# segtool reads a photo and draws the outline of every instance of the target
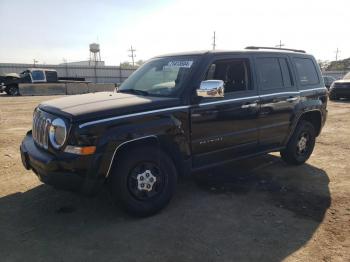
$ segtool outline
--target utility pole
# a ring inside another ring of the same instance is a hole
[[[281,43],[283,42],[280,40],[278,45],[274,46],[276,47],[281,48],[286,45]]]
[[[39,62],[35,59],[33,59],[33,67],[36,67],[36,63],[37,63]]]
[[[212,47],[213,45],[213,50],[215,50],[216,46],[216,33],[214,30],[213,40]]]
[[[134,50],[131,44],[131,48],[127,51],[131,52],[131,55],[128,56],[132,58],[132,66],[134,67],[135,66],[134,62],[134,58],[136,57],[135,51],[137,50],[135,48]]]
[[[61,59],[63,60],[65,66],[66,76],[67,77],[69,77],[68,72],[68,68],[67,59],[65,58]]]
[[[338,61],[338,56],[340,52],[341,51],[337,48],[335,52],[336,56],[335,55],[335,60]]]

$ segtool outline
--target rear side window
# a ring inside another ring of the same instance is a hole
[[[257,67],[259,84],[262,90],[275,89],[279,88],[283,88],[284,84],[283,83],[283,79],[282,72],[279,60],[279,58],[257,58]]]
[[[301,85],[314,85],[319,83],[319,80],[317,72],[314,64],[312,60],[308,58],[294,58],[295,66],[296,64],[297,74]]]
[[[45,71],[46,78],[47,82],[56,82],[57,80],[57,72],[53,71]]]

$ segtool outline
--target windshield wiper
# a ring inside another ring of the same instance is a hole
[[[128,93],[140,95],[147,96],[150,94],[146,91],[137,89],[122,89],[124,90],[119,90],[119,92],[124,93]]]

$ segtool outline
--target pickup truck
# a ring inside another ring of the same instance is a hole
[[[0,92],[5,92],[9,95],[14,96],[20,95],[18,85],[22,83],[32,83],[37,84],[50,83],[54,83],[72,81],[85,81],[85,78],[59,78],[56,70],[50,69],[31,68],[24,71],[19,74],[13,73],[7,74],[1,77],[0,84]]]
[[[345,98],[350,99],[350,72],[343,77],[343,79],[334,81],[331,85],[329,91],[329,96],[330,100],[338,100],[341,98]]]
[[[172,54],[153,58],[131,75],[119,88],[117,92],[110,92],[80,95],[56,99],[41,104],[34,110],[32,130],[27,133],[20,147],[22,161],[25,168],[33,171],[43,182],[58,188],[75,190],[90,194],[96,192],[104,183],[108,184],[115,199],[124,209],[134,215],[143,216],[154,214],[166,206],[175,192],[178,177],[196,171],[237,160],[278,151],[285,162],[292,165],[300,165],[307,161],[313,151],[316,139],[326,121],[328,94],[319,68],[313,56],[299,50],[287,50],[262,47],[249,47],[241,51],[213,51]]]

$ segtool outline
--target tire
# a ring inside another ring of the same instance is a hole
[[[307,121],[301,120],[298,124],[293,134],[288,143],[286,148],[280,152],[282,159],[287,163],[293,165],[300,165],[304,163],[308,160],[312,153],[315,145],[316,135],[315,128],[311,123]]]
[[[19,91],[18,86],[14,85],[9,85],[11,86],[8,86],[6,93],[9,95],[13,96],[17,96],[19,95]]]
[[[177,180],[177,173],[173,162],[168,155],[160,150],[156,147],[143,147],[141,148],[132,148],[126,151],[119,157],[115,164],[110,182],[111,186],[112,195],[116,202],[120,204],[124,210],[133,215],[141,217],[152,215],[164,208],[168,204],[176,190]]]
[[[329,97],[331,101],[334,101],[338,100],[335,96],[331,96]]]
[[[334,101],[338,100],[337,96],[333,93],[330,93],[329,95],[329,99],[332,101]]]

